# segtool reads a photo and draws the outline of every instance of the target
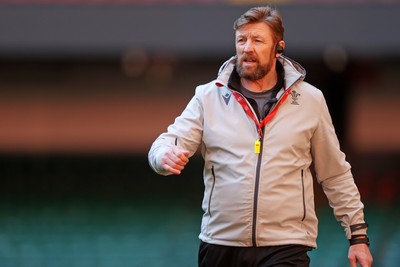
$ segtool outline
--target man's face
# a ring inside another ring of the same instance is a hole
[[[276,56],[275,49],[275,44],[273,38],[272,32],[268,25],[263,22],[256,23],[251,23],[243,26],[237,30],[235,35],[236,43],[236,52],[238,57],[236,65],[237,71],[240,77],[246,79],[254,81],[259,80],[271,71]]]

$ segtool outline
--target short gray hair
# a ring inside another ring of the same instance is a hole
[[[233,27],[235,31],[239,29],[243,26],[252,23],[263,22],[267,24],[274,33],[274,40],[276,43],[284,39],[284,28],[281,15],[277,9],[273,7],[269,6],[263,6],[261,7],[254,7],[250,9],[239,17],[234,23]]]

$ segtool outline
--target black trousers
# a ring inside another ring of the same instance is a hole
[[[235,247],[210,244],[201,241],[199,250],[198,265],[200,267],[309,267],[310,259],[307,254],[312,248],[307,246],[299,245],[286,245],[278,246],[256,247]]]

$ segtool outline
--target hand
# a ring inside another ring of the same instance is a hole
[[[163,169],[173,174],[179,175],[189,161],[189,151],[187,151],[177,146],[173,146],[170,150],[167,151],[161,159],[161,165]]]
[[[350,267],[357,267],[357,263],[358,263],[363,267],[371,267],[372,265],[373,259],[368,246],[367,244],[356,244],[349,247],[348,259],[350,263]]]

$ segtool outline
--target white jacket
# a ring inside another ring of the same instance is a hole
[[[290,244],[300,244],[316,248],[317,228],[318,221],[314,209],[313,179],[310,167],[313,162],[317,180],[322,186],[337,219],[340,220],[348,238],[353,234],[366,233],[366,228],[351,234],[350,225],[364,222],[363,206],[348,163],[340,149],[324,97],[320,90],[303,81],[306,72],[299,64],[285,57],[279,58],[284,67],[286,90],[291,90],[286,100],[282,103],[273,119],[265,126],[259,155],[254,152],[254,143],[258,136],[256,125],[232,94],[232,89],[228,88],[228,80],[233,70],[236,58],[232,58],[222,66],[217,80],[197,87],[195,94],[183,112],[153,144],[149,152],[149,163],[158,174],[169,175],[160,166],[160,159],[167,149],[178,139],[178,145],[189,151],[193,155],[200,147],[204,162],[204,180],[205,190],[202,206],[204,213],[199,238],[208,243],[233,246],[266,246]],[[276,95],[281,102],[284,89]]]

